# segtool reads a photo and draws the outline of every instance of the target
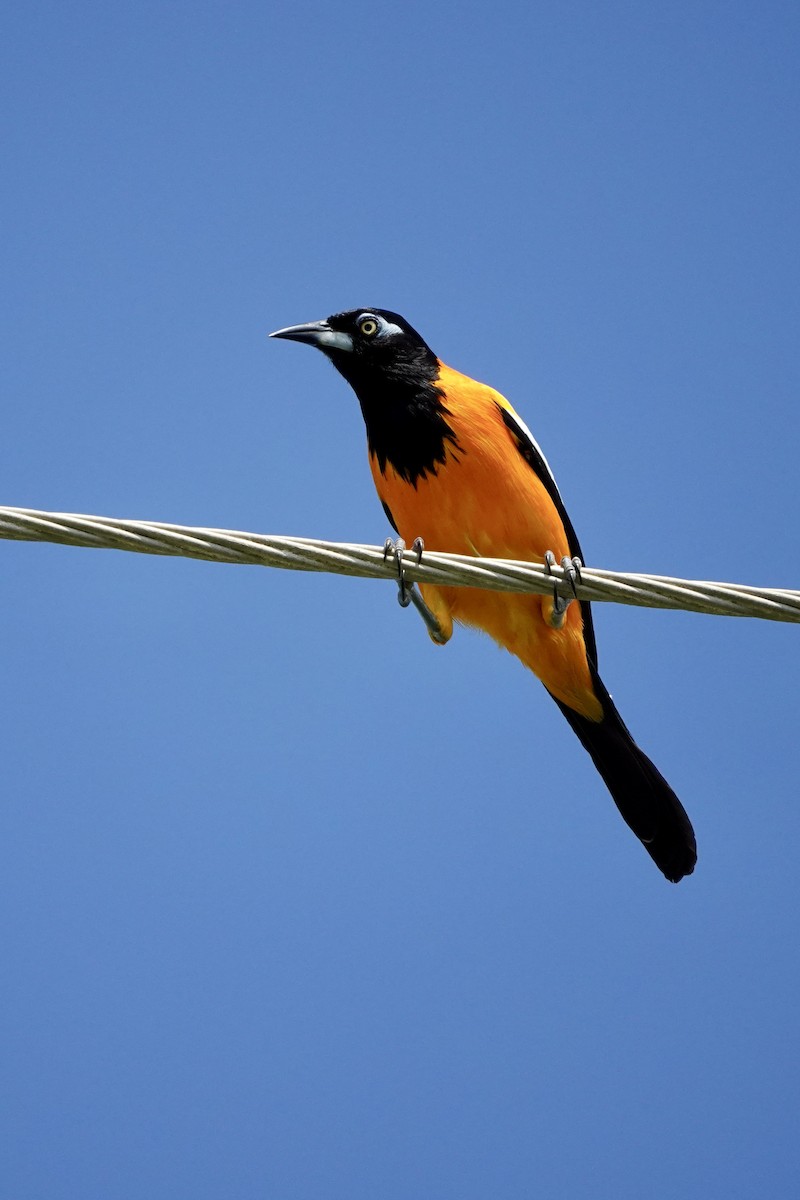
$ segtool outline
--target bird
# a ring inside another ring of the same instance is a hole
[[[433,551],[540,562],[549,566],[559,559],[574,587],[585,559],[547,459],[521,417],[500,392],[445,365],[415,329],[400,314],[378,307],[337,312],[325,319],[275,330],[270,336],[307,344],[322,351],[355,392],[365,422],[370,470],[380,500],[398,541],[386,543],[397,551],[401,604],[413,599],[434,641],[442,645],[451,637],[454,621],[486,632],[539,678],[589,755],[622,816],[668,881],[676,883],[693,872],[697,856],[695,836],[687,813],[667,781],[631,736],[598,673],[596,642],[590,603],[575,597],[511,593],[424,583],[418,590],[403,581],[402,554],[408,542],[420,553]]]

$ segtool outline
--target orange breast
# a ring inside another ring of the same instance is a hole
[[[391,511],[401,535],[408,545],[421,536],[427,549],[473,555],[543,561],[546,550],[552,550],[558,560],[569,552],[568,539],[556,507],[504,423],[498,405],[508,408],[507,401],[492,389],[442,365],[438,382],[445,393],[445,403],[458,446],[448,445],[446,462],[434,474],[409,485],[388,463],[383,474],[373,456],[371,467],[378,494]],[[545,619],[552,606],[549,598],[426,585],[422,590],[433,608],[444,605],[455,620],[484,630],[527,665],[558,698],[592,719],[600,719],[602,711],[593,693],[584,644],[579,606],[571,604],[562,629],[553,629]]]

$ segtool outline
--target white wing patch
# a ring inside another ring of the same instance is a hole
[[[509,408],[504,408],[504,413],[507,425],[512,425],[520,440],[530,444],[546,470],[555,490],[560,498],[560,493],[551,468],[543,452],[527,426],[517,414]]]

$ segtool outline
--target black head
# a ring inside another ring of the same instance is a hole
[[[358,393],[365,386],[374,386],[380,377],[387,381],[412,380],[416,383],[433,380],[438,372],[437,358],[418,333],[397,313],[377,308],[359,308],[335,314],[322,321],[280,329],[270,336],[304,342],[321,349]]]
[[[439,464],[445,461],[447,446],[456,444],[437,382],[440,365],[434,353],[415,330],[397,313],[377,308],[359,308],[335,314],[325,320],[278,330],[270,336],[303,342],[321,349],[356,392],[366,424],[369,446],[382,472],[389,461],[400,475],[413,483],[419,478],[435,472]]]

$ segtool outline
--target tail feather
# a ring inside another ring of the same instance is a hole
[[[557,699],[556,702],[590,757],[609,790],[624,820],[641,841],[656,864],[669,881],[676,882],[693,871],[697,859],[695,836],[689,819],[681,803],[659,771],[633,740],[596,671],[592,668],[594,689],[603,706],[604,716],[601,722],[590,721]]]

